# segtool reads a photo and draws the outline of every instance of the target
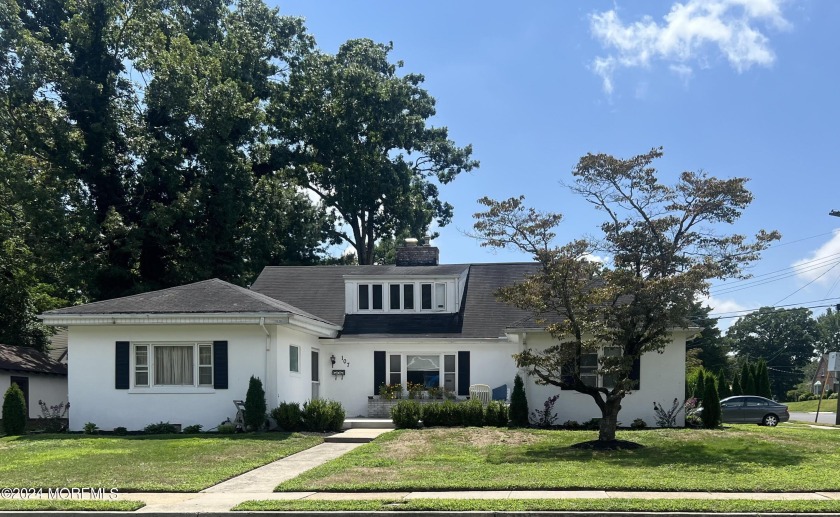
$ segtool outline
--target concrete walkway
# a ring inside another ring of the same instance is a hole
[[[146,493],[120,494],[119,499],[144,501],[147,505],[137,513],[186,513],[227,511],[244,500],[274,498],[274,490],[279,484],[338,457],[387,432],[392,429],[379,429],[353,428],[329,437],[324,443],[255,469],[206,489],[198,493]]]
[[[611,499],[619,498],[640,499],[732,499],[789,501],[794,500],[840,500],[840,492],[772,493],[692,492],[638,492],[591,490],[566,491],[560,490],[529,491],[524,490],[496,490],[490,491],[404,492],[378,492],[348,493],[326,492],[287,492],[283,493],[247,492],[173,494],[147,493],[120,494],[119,499],[144,501],[147,505],[135,513],[174,513],[187,514],[228,512],[233,507],[246,500],[384,500],[443,499]]]

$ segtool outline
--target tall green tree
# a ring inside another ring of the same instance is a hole
[[[816,321],[818,329],[817,350],[821,353],[836,352],[840,352],[840,311],[828,308],[826,312],[817,317]]]
[[[819,330],[808,309],[779,309],[765,307],[738,320],[726,333],[731,348],[741,360],[755,362],[762,357],[774,372],[771,382],[772,395],[782,401],[787,391],[793,388],[799,381],[800,371],[814,356]]]
[[[767,398],[772,398],[771,386],[769,373],[766,361],[762,358],[755,364],[755,375],[756,391],[758,395]]]
[[[715,232],[716,227],[732,224],[753,199],[743,178],[720,180],[701,173],[684,172],[675,185],[663,184],[651,162],[663,155],[660,148],[625,160],[602,154],[583,156],[573,172],[575,182],[570,189],[605,214],[601,239],[576,240],[564,246],[555,247],[553,227],[561,221],[561,214],[542,213],[524,206],[522,197],[499,201],[485,198],[479,201],[488,209],[476,215],[475,231],[485,246],[518,248],[534,257],[540,269],[524,281],[499,290],[498,298],[535,314],[558,343],[542,350],[527,348],[515,357],[519,367],[525,368],[537,382],[574,390],[590,396],[601,411],[599,438],[603,446],[613,442],[622,399],[638,385],[631,375],[634,363],[646,353],[662,350],[671,342],[673,330],[685,327],[697,295],[707,291],[709,279],[742,276],[742,266],[752,261],[779,234],[760,232],[752,243],[744,236]],[[600,356],[598,373],[614,380],[612,387],[584,382],[581,376],[580,357],[606,345],[621,348],[620,356]],[[612,256],[610,265],[585,260],[592,252]]]
[[[339,223],[333,230],[333,238],[352,245],[360,264],[373,264],[375,243],[379,240],[406,232],[423,236],[433,220],[441,227],[451,221],[453,206],[439,199],[438,186],[448,184],[459,174],[477,168],[478,162],[472,159],[472,146],[458,147],[449,139],[446,127],[433,127],[427,121],[436,114],[435,100],[422,86],[424,76],[414,73],[398,74],[403,62],[392,63],[388,58],[393,45],[378,44],[365,38],[344,42],[336,55],[314,52],[305,56],[301,66],[291,70],[289,80],[280,86],[270,108],[270,121],[277,129],[272,165],[295,178],[299,184],[317,196]]]
[[[718,382],[718,392],[720,399],[724,399],[733,395],[733,393],[726,375],[726,370],[722,368],[718,372],[717,376]]]
[[[732,395],[744,395],[745,393],[741,384],[740,375],[736,373],[733,377],[732,390]]]
[[[704,428],[714,428],[720,426],[721,422],[721,414],[720,399],[717,387],[717,380],[713,374],[710,374],[705,377],[703,393],[703,397],[701,418]]]
[[[755,380],[750,363],[744,362],[742,366],[740,377],[740,382],[743,394],[746,395],[757,395],[757,392],[755,384]]]
[[[692,309],[689,319],[692,323],[701,328],[700,332],[686,343],[687,357],[695,357],[708,370],[713,371],[728,367],[729,360],[727,355],[728,349],[717,325],[719,319],[708,317],[712,309],[707,306],[703,306],[701,302],[695,302]]]
[[[330,224],[325,214],[284,177],[259,166],[268,161],[270,140],[266,109],[288,72],[314,44],[299,19],[285,17],[259,0],[93,0],[80,3],[72,0],[9,0],[0,13],[0,163],[16,181],[0,209],[9,218],[14,213],[19,232],[4,263],[26,263],[13,257],[30,255],[37,259],[26,269],[26,284],[48,286],[47,292],[28,297],[37,301],[29,313],[40,311],[46,296],[72,303],[102,299],[214,277],[245,285],[267,263],[307,263],[319,260]],[[4,294],[0,318],[26,320],[25,301],[16,302]]]

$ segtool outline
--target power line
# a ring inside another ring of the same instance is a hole
[[[803,289],[807,287],[826,274],[836,267],[838,263],[835,264],[803,286],[778,301],[773,305],[775,305],[789,298]]]
[[[801,273],[807,272],[820,269],[824,267],[833,266],[840,262],[840,253],[835,253],[823,257],[778,270],[754,276],[741,280],[737,280],[726,285],[721,285],[713,287],[709,290],[717,294],[722,294],[741,290],[796,276]]]
[[[836,304],[832,304],[828,305],[823,305],[805,306],[786,309],[777,309],[776,312],[784,312],[800,310],[805,309],[832,308],[836,306]],[[759,310],[760,309],[750,309],[744,314],[725,316],[715,316],[709,313],[709,317],[716,319],[727,319],[740,318],[746,316]]]

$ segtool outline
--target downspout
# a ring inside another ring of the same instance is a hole
[[[270,344],[270,333],[267,329],[265,325],[265,317],[261,317],[259,324],[265,333],[266,335],[265,357],[264,364],[264,382],[265,386],[269,386],[268,371],[269,358]]]

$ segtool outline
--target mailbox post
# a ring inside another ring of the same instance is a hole
[[[840,376],[840,352],[830,352],[828,355],[828,359],[827,372],[834,372],[834,376],[835,384],[838,380]],[[840,425],[840,396],[837,400],[837,405],[835,413],[835,425]],[[825,380],[828,381],[828,373]]]

